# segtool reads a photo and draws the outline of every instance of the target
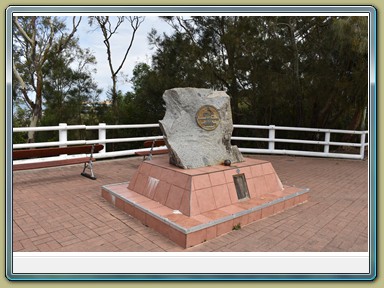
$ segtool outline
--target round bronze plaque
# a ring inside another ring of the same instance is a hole
[[[216,129],[220,122],[220,118],[219,113],[215,107],[211,105],[205,105],[200,108],[196,114],[196,120],[198,125],[203,129],[209,131]]]

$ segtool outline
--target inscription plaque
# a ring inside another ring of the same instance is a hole
[[[215,107],[211,105],[205,105],[200,108],[196,114],[196,121],[199,126],[200,127],[205,130],[210,131],[216,129],[220,122],[220,118],[219,113]]]
[[[238,199],[241,200],[250,197],[249,192],[247,185],[246,179],[244,174],[243,173],[241,174],[233,175],[233,178],[235,186]]]

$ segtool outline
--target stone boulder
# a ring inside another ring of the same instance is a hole
[[[224,91],[214,91],[209,89],[191,88],[175,88],[164,91],[163,98],[166,104],[166,112],[163,120],[159,121],[165,140],[167,146],[170,152],[170,163],[179,167],[186,169],[203,167],[221,164],[226,160],[230,160],[232,164],[244,161],[242,156],[237,147],[231,145],[231,137],[233,129],[232,116],[230,104],[230,98]]]

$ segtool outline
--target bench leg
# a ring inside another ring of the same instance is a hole
[[[82,173],[80,174],[83,176],[89,178],[93,180],[96,180],[97,179],[94,174],[93,169],[93,164],[92,160],[88,161],[90,162],[84,163],[84,168]],[[91,170],[90,171],[90,174],[89,174],[84,171],[87,169]]]

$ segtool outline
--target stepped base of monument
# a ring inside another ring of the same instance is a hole
[[[144,161],[129,182],[107,185],[102,187],[102,197],[119,209],[139,220],[145,225],[155,230],[184,248],[190,247],[207,241],[261,219],[286,210],[307,201],[309,189],[283,186],[270,162],[246,158],[247,161],[230,166],[217,165],[195,169],[181,169],[168,164],[168,157],[159,157],[149,161]]]

